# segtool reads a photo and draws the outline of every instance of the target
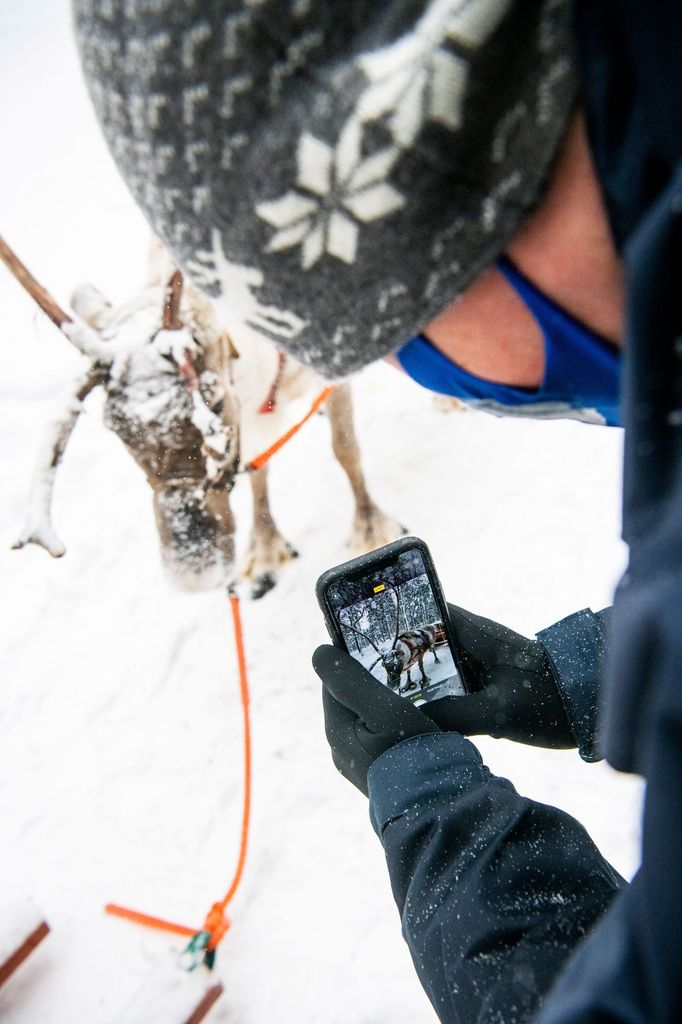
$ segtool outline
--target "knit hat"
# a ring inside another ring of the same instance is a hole
[[[112,154],[150,224],[194,283],[216,300],[237,344],[244,331],[257,330],[302,362],[335,379],[395,350],[417,332],[496,258],[539,199],[575,99],[575,80],[571,49],[570,0],[156,0],[74,0],[75,24],[88,87]]]

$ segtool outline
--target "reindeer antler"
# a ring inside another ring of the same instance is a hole
[[[342,625],[361,636],[368,641],[375,650],[379,656],[380,659],[384,655],[370,637],[356,628],[356,627],[345,621],[341,617],[341,613],[339,613],[339,620]]]
[[[17,550],[28,544],[35,544],[44,548],[55,558],[61,557],[67,550],[53,527],[51,513],[52,496],[56,474],[68,441],[82,409],[84,400],[91,391],[105,380],[107,370],[94,364],[77,383],[75,392],[62,416],[48,428],[34,473],[25,523],[20,535],[12,547]]]
[[[102,344],[96,332],[85,324],[74,320],[72,316],[63,310],[44,287],[38,282],[0,235],[0,257],[13,275],[49,318],[78,350],[92,360],[101,363],[111,363],[114,355],[110,347]]]
[[[392,644],[392,648],[396,645],[400,631],[400,595],[399,590],[394,584],[388,584],[391,590],[393,590],[396,596],[396,630],[394,639]]]
[[[162,325],[164,330],[178,330],[182,328],[182,322],[180,318],[180,307],[182,295],[183,283],[183,276],[180,270],[176,269],[171,276],[166,289],[163,308]]]
[[[193,409],[191,418],[192,422],[202,435],[202,451],[205,457],[208,479],[212,482],[217,482],[234,459],[232,452],[234,429],[224,423],[205,401],[200,388],[200,379],[193,361],[193,355],[197,349],[197,343],[180,315],[180,310],[184,280],[182,273],[177,267],[171,275],[165,290],[161,329],[152,340],[163,347],[175,364],[191,396]]]
[[[44,547],[53,557],[61,557],[66,549],[53,528],[51,517],[51,501],[56,471],[87,395],[105,379],[114,354],[111,348],[102,344],[97,333],[84,323],[77,321],[62,309],[49,293],[34,277],[0,235],[0,257],[12,274],[48,317],[77,349],[91,360],[92,364],[84,376],[77,382],[76,391],[65,413],[50,429],[34,474],[26,523],[20,536],[12,547],[19,548],[31,543]]]

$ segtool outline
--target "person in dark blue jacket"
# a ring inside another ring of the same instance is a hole
[[[327,733],[336,765],[368,798],[415,967],[440,1019],[447,1024],[671,1024],[682,1020],[682,953],[677,934],[682,910],[682,460],[682,5],[669,0],[353,0],[222,0],[113,4],[106,0],[74,0],[76,29],[87,81],[111,150],[145,214],[180,265],[220,306],[238,346],[255,330],[332,379],[388,355],[421,384],[497,411],[567,415],[625,426],[624,534],[631,557],[610,614],[581,611],[529,640],[469,612],[450,607],[466,673],[482,686],[476,694],[429,704],[429,717],[379,684],[342,651],[323,646],[313,660],[322,679]],[[576,820],[517,794],[510,782],[490,775],[466,734],[483,733],[578,750],[647,777],[641,869],[630,886],[609,866]]]
[[[341,652],[324,646],[313,659],[324,684],[327,732],[337,767],[369,795],[371,820],[383,843],[406,938],[421,980],[443,1022],[536,1021],[540,1024],[641,1024],[682,1021],[682,953],[677,934],[682,906],[682,813],[678,796],[682,768],[682,299],[677,281],[682,262],[682,73],[676,56],[682,37],[682,11],[676,4],[576,3],[576,20],[584,99],[592,151],[614,238],[628,276],[622,417],[626,427],[624,535],[630,546],[630,564],[617,592],[610,628],[602,725],[596,730],[597,653],[604,648],[603,624],[587,610],[541,633],[535,642],[507,635],[501,627],[451,607],[451,619],[463,650],[465,672],[484,673],[485,688],[474,696],[447,699],[451,708],[429,709],[440,731],[380,689]],[[641,868],[629,888],[609,867],[577,822],[560,812],[524,799],[506,781],[489,776],[474,747],[451,729],[560,746],[568,725],[581,752],[593,758],[599,745],[613,766],[647,778]],[[540,702],[551,714],[539,722],[537,700],[528,701],[521,680],[531,680],[534,698],[545,691],[528,663],[541,661],[552,697]],[[556,689],[563,694],[563,713],[552,704]]]

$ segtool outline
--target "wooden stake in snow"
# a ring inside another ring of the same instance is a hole
[[[10,976],[26,959],[49,932],[49,927],[36,905],[29,899],[21,899],[0,907],[0,985],[4,984]]]

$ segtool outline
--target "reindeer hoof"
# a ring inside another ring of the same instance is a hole
[[[405,526],[385,515],[380,509],[373,507],[370,514],[356,515],[352,532],[348,542],[351,549],[358,552],[365,552],[386,544],[409,533]]]
[[[271,590],[273,589],[276,584],[277,580],[273,574],[266,572],[257,578],[254,582],[251,589],[251,595],[253,599],[259,599]]]

